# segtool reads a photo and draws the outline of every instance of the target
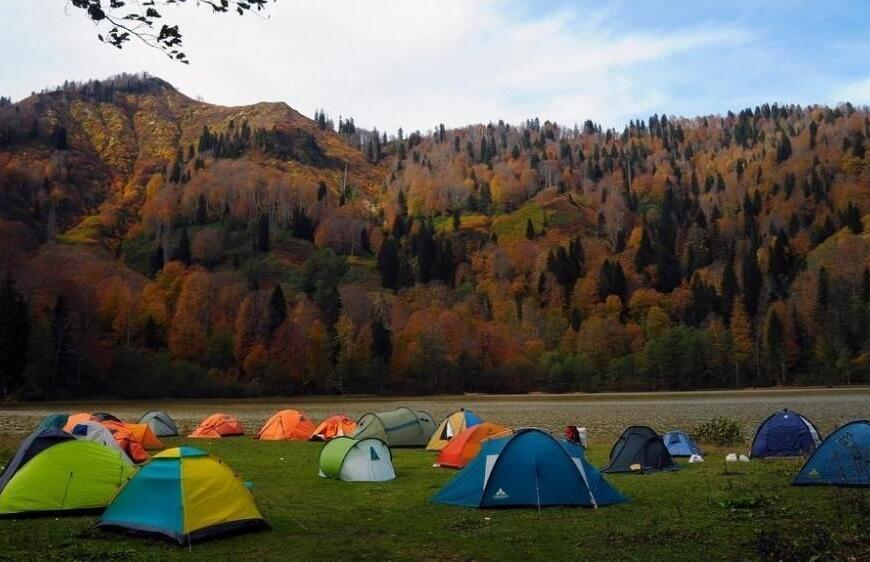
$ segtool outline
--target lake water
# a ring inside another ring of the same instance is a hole
[[[0,406],[0,435],[15,435],[30,432],[44,415],[55,412],[107,411],[127,421],[134,421],[148,409],[161,409],[170,414],[185,432],[194,428],[203,417],[216,412],[225,412],[241,418],[249,433],[255,432],[271,414],[280,409],[293,408],[302,410],[311,418],[319,420],[331,414],[342,413],[354,419],[367,412],[391,409],[403,405],[427,411],[438,419],[461,407],[469,408],[485,419],[510,426],[530,426],[560,432],[566,424],[587,426],[591,441],[612,441],[627,425],[642,424],[661,432],[676,428],[692,429],[697,423],[721,416],[736,419],[743,425],[744,435],[751,438],[757,425],[773,412],[784,407],[796,410],[811,419],[825,435],[844,422],[858,418],[870,418],[870,388],[841,389],[758,390],[709,392],[565,395],[406,397],[304,398],[273,400],[144,401],[116,401],[61,403],[31,403]]]

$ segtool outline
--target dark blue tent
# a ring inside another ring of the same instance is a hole
[[[701,450],[692,438],[683,431],[676,430],[666,433],[662,438],[664,443],[671,457],[689,457],[693,455],[702,455]]]
[[[843,425],[826,438],[807,461],[792,483],[796,485],[831,485],[855,487],[870,487],[870,420],[859,420]]]
[[[432,498],[433,502],[469,507],[572,506],[598,507],[628,501],[611,486],[595,468],[586,461],[582,447],[564,440],[557,440],[547,433],[536,429],[522,429],[507,437],[485,441],[479,454]]]
[[[772,414],[759,427],[752,442],[750,458],[787,457],[810,455],[819,444],[821,440],[818,430],[810,421],[795,411],[785,409]]]
[[[605,473],[628,473],[645,474],[660,471],[675,471],[679,469],[669,453],[661,437],[651,428],[644,426],[629,426],[615,443],[611,450],[609,463],[601,471]]]
[[[0,476],[0,492],[4,489],[11,478],[16,474],[18,470],[34,457],[43,451],[53,446],[59,442],[72,440],[76,439],[73,436],[59,429],[48,428],[35,431],[21,442],[17,451],[9,461]]]

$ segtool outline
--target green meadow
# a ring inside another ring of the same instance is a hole
[[[321,444],[305,442],[259,442],[245,437],[189,443],[219,456],[254,486],[254,493],[271,530],[180,547],[163,541],[130,537],[96,529],[97,516],[43,517],[0,520],[0,560],[221,560],[244,559],[275,560],[521,560],[525,559],[574,560],[870,560],[870,490],[792,487],[789,483],[802,464],[799,460],[757,461],[746,463],[724,463],[725,450],[709,450],[704,464],[682,464],[679,472],[644,475],[608,475],[608,480],[631,499],[630,503],[598,509],[574,508],[479,510],[432,504],[428,500],[455,472],[432,467],[436,454],[419,450],[393,450],[398,479],[385,484],[346,483],[317,477],[317,462]],[[604,465],[609,452],[610,442],[593,442],[587,455],[595,466]],[[5,438],[0,443],[0,460],[5,464],[17,445],[17,439]],[[164,440],[167,446],[176,446],[187,441],[181,438]]]

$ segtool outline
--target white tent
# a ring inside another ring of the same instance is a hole
[[[106,427],[99,423],[94,421],[84,421],[73,427],[71,433],[76,439],[96,442],[120,453],[121,457],[130,464],[134,464],[117,442],[112,434]]]
[[[367,438],[358,441],[348,437],[339,437],[326,443],[321,452],[319,464],[321,477],[329,477],[352,482],[376,482],[393,480],[396,476],[392,463],[390,449],[383,441],[373,438]]]

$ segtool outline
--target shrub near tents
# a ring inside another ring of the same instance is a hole
[[[692,433],[700,442],[717,446],[727,446],[734,445],[744,442],[743,433],[739,423],[732,419],[722,417],[718,417],[706,422],[701,423],[696,426]]]

